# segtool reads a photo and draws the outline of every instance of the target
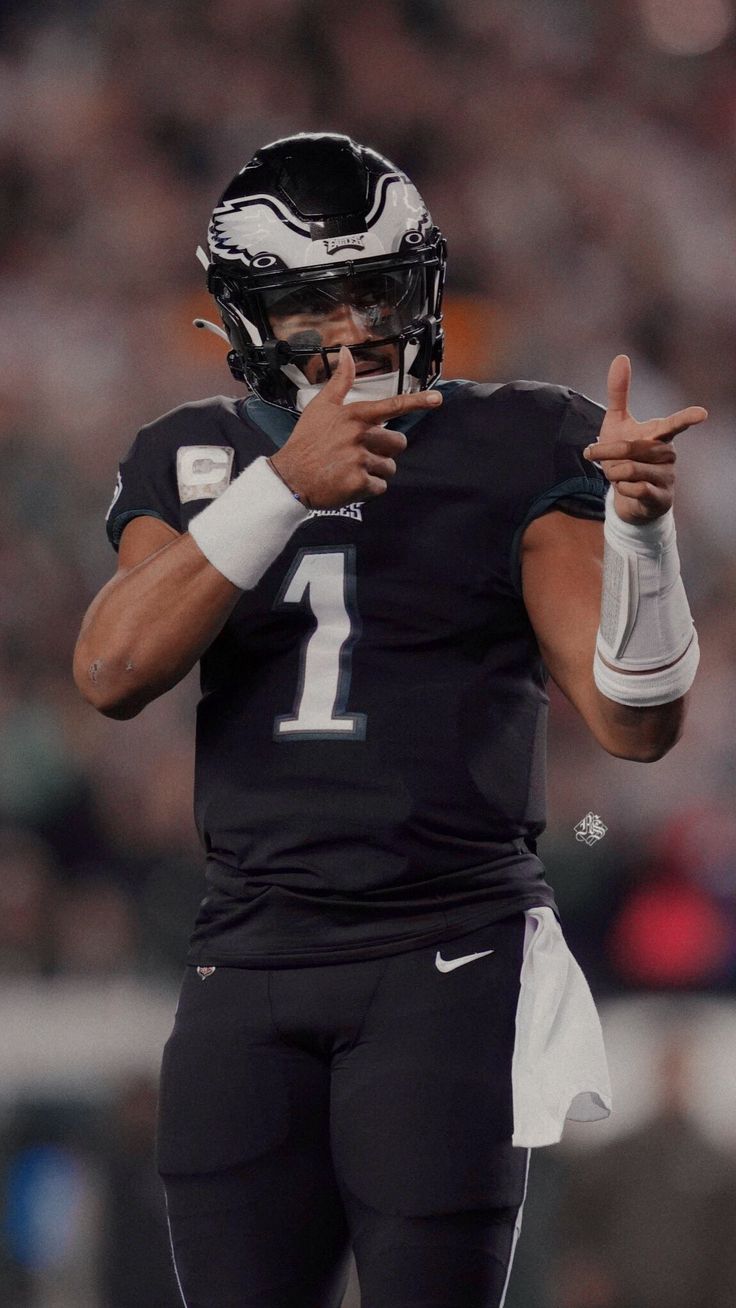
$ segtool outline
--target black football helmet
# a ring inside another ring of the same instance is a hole
[[[344,135],[301,134],[274,142],[259,150],[230,183],[213,211],[208,234],[209,255],[197,251],[207,270],[207,285],[217,302],[230,347],[228,362],[233,375],[269,403],[298,412],[319,388],[309,382],[300,365],[320,354],[323,377],[329,377],[340,345],[323,344],[318,327],[320,316],[348,305],[353,323],[359,324],[371,346],[396,345],[399,369],[366,389],[366,394],[396,394],[428,388],[440,377],[443,343],[441,310],[447,246],[412,182],[388,160]],[[275,318],[296,324],[294,334],[278,340],[272,325]],[[357,359],[361,346],[350,345]]]

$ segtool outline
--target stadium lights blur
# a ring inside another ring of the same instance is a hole
[[[650,42],[667,53],[675,55],[700,55],[716,49],[732,32],[734,25],[734,15],[730,0],[639,0],[643,24]]]

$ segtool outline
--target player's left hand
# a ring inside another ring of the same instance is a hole
[[[676,453],[671,443],[674,436],[704,421],[709,414],[702,406],[691,406],[667,417],[640,422],[632,417],[627,406],[631,381],[631,363],[627,355],[618,355],[612,362],[608,376],[608,407],[597,442],[584,449],[584,456],[601,464],[603,472],[614,486],[614,505],[619,518],[631,523],[645,523],[660,517],[673,505]]]

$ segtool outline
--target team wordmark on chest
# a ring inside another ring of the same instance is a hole
[[[336,516],[355,520],[362,521],[362,506],[364,502],[355,502],[338,508],[326,509],[314,509],[309,512],[308,519],[319,516]]]

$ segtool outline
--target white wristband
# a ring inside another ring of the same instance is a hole
[[[610,485],[606,497],[602,607],[593,669],[596,686],[609,698],[631,706],[659,705],[681,697],[692,684],[699,661],[699,646],[681,576],[672,508],[653,522],[639,525],[622,521],[614,509],[614,488]]]
[[[206,558],[232,583],[244,590],[253,588],[282,551],[296,528],[309,517],[309,510],[301,504],[269,464],[265,455],[254,460],[230,485],[223,493],[191,520],[188,531]]]

